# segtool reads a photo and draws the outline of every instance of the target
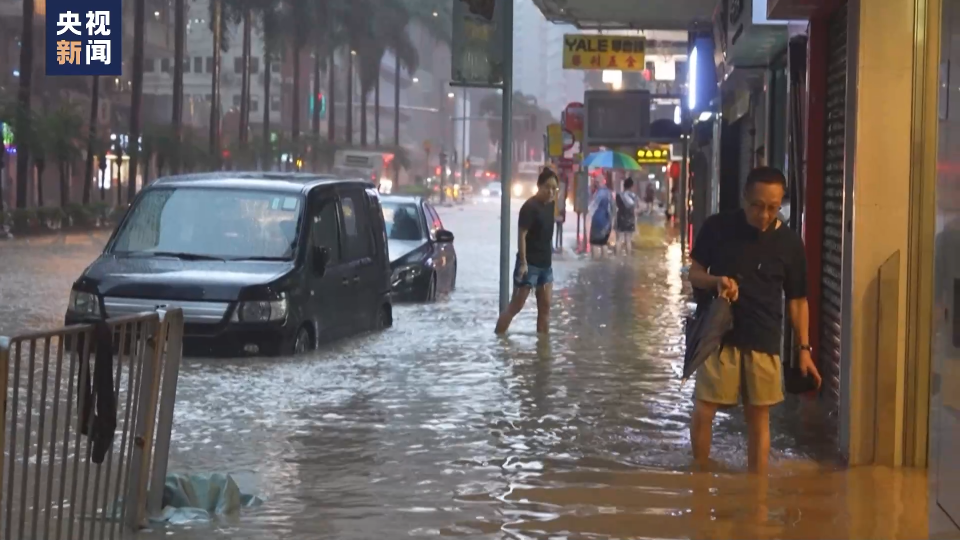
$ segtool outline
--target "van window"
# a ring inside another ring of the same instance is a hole
[[[180,187],[152,189],[145,192],[121,227],[111,249],[111,253],[127,255],[147,255],[158,252],[239,259],[261,258],[286,260],[293,257],[296,248],[303,199],[298,195],[251,190]]]
[[[344,259],[350,261],[357,260],[373,256],[372,238],[369,223],[369,215],[364,196],[362,192],[348,192],[341,197],[341,204],[343,221]]]
[[[311,222],[311,241],[313,246],[327,248],[330,258],[328,264],[332,266],[340,263],[342,259],[340,236],[340,221],[335,197],[332,197],[319,201],[319,206],[313,214]]]

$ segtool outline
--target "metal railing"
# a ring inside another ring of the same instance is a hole
[[[120,537],[122,528],[139,529],[149,513],[160,512],[182,350],[183,314],[178,308],[162,312],[146,313],[106,320],[112,339],[109,364],[96,357],[98,326],[80,325],[0,339],[0,474],[0,538],[7,540],[104,539]]]

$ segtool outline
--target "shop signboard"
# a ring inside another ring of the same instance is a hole
[[[664,165],[668,164],[672,160],[670,146],[650,146],[644,146],[636,149],[634,156],[638,164]]]
[[[643,71],[645,67],[645,39],[641,36],[608,35],[592,34],[564,34],[563,69],[595,70]]]
[[[564,143],[564,131],[560,123],[552,123],[547,126],[547,140],[548,156],[551,158],[555,158],[562,157],[565,146]]]

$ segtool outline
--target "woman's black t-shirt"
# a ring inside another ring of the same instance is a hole
[[[552,245],[555,222],[554,218],[555,208],[554,203],[541,203],[535,198],[531,198],[524,203],[519,212],[518,227],[527,231],[526,240],[526,257],[528,265],[540,268],[550,268],[552,264]]]
[[[781,353],[784,296],[788,300],[805,298],[807,293],[806,256],[802,240],[797,233],[785,225],[762,232],[748,224],[745,213],[741,210],[734,213],[713,215],[705,221],[692,249],[691,258],[709,270],[712,275],[730,277],[737,281],[739,288],[739,300],[733,304],[734,328],[725,341],[739,348],[776,355]]]

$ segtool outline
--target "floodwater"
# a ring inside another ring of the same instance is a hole
[[[556,260],[552,334],[547,338],[536,337],[534,307],[519,316],[506,340],[492,334],[498,304],[498,203],[478,201],[467,206],[440,209],[446,226],[456,234],[459,263],[458,291],[434,306],[399,306],[394,329],[345,341],[309,356],[278,359],[186,359],[180,378],[170,473],[233,473],[243,490],[263,497],[266,503],[235,518],[211,524],[143,532],[143,537],[285,539],[462,538],[919,538],[927,536],[927,484],[924,472],[866,468],[844,471],[836,453],[837,422],[815,402],[792,400],[775,410],[772,420],[772,471],[763,479],[745,474],[745,425],[739,409],[719,413],[714,432],[714,469],[695,473],[690,468],[688,425],[693,384],[679,387],[678,375],[682,361],[682,322],[687,300],[680,246],[668,243],[638,252],[632,260],[581,261],[569,255]],[[0,334],[60,320],[70,281],[95,254],[102,236],[0,243]],[[40,288],[28,293],[27,282]]]

